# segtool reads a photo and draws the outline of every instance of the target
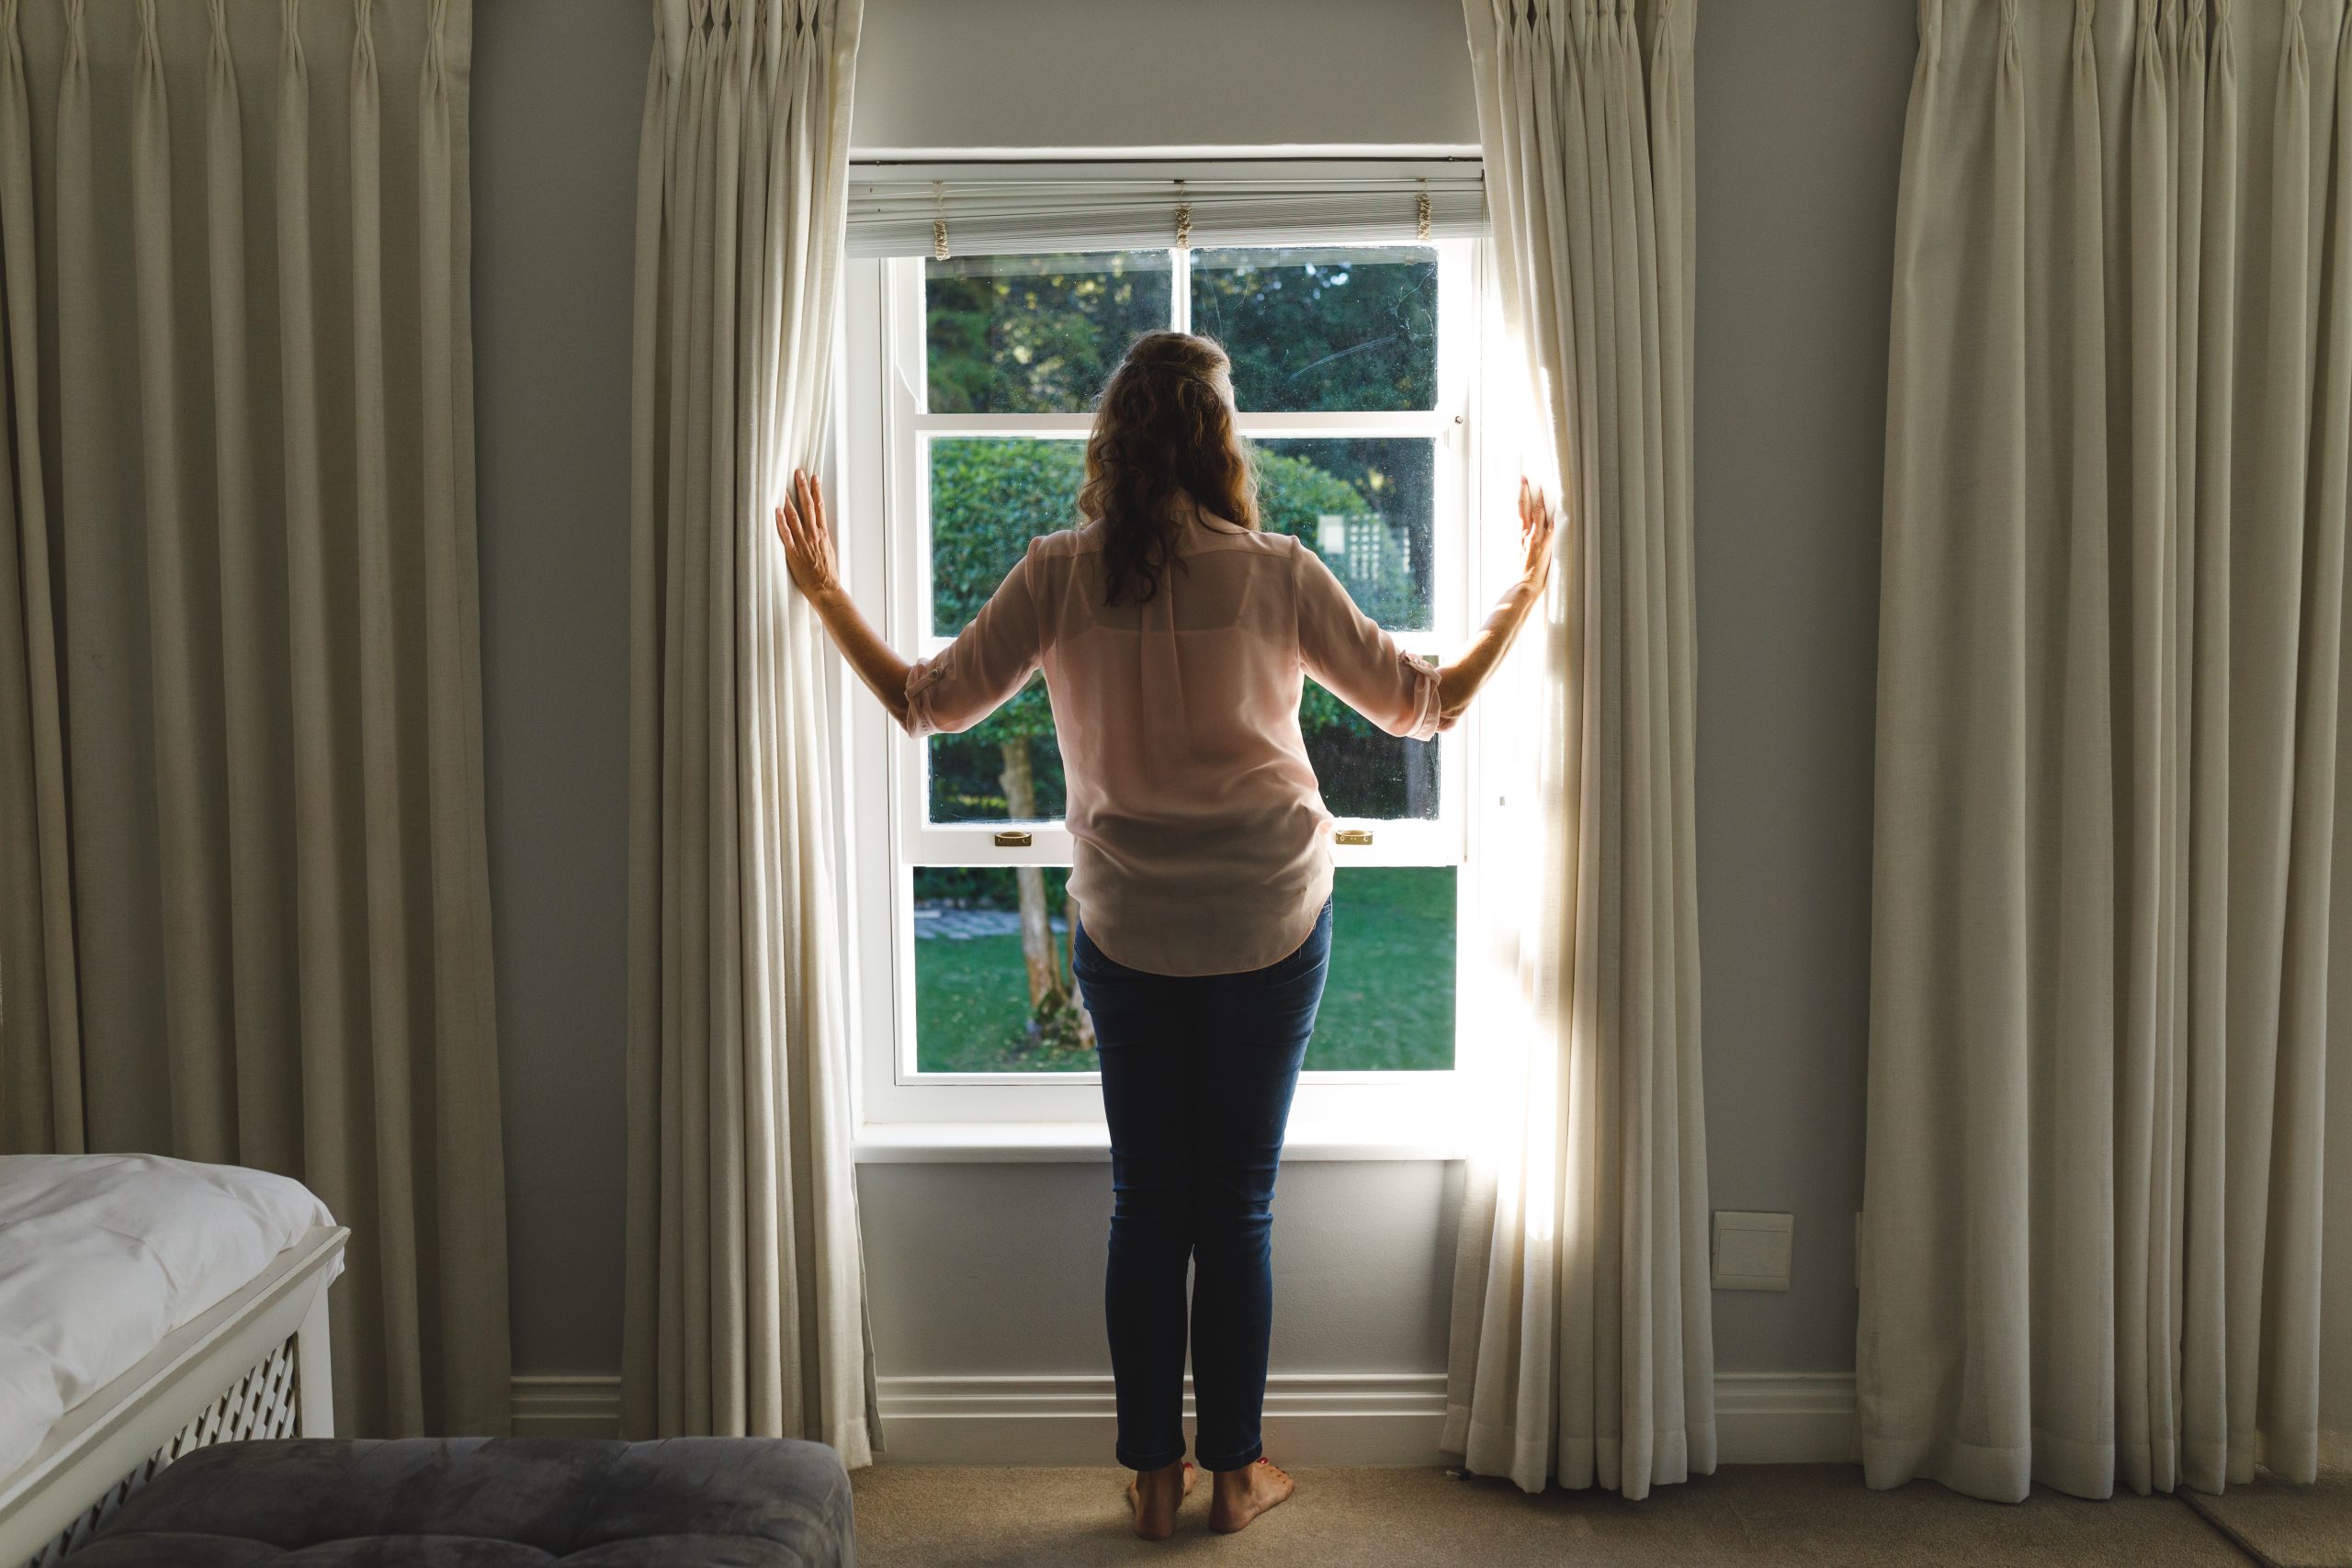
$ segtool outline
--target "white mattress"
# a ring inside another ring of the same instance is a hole
[[[165,1337],[252,1281],[277,1255],[309,1230],[335,1223],[324,1205],[298,1181],[264,1172],[140,1155],[0,1156],[0,1477],[31,1457],[62,1414],[134,1365]]]

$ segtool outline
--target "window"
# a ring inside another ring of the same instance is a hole
[[[1435,660],[1460,645],[1474,592],[1466,528],[1475,329],[1472,241],[1103,252],[866,262],[854,267],[850,295],[852,482],[884,499],[878,536],[846,540],[852,584],[902,652],[944,649],[1036,535],[1072,525],[1093,395],[1136,334],[1168,326],[1216,334],[1233,355],[1240,430],[1257,451],[1263,525],[1302,536],[1399,643]],[[864,898],[855,927],[866,957],[866,1120],[1100,1118],[1091,1053],[1069,975],[1063,773],[1041,677],[970,731],[913,740],[871,713],[851,761]],[[1425,743],[1387,737],[1309,681],[1301,725],[1336,826],[1334,959],[1300,1098],[1353,1086],[1389,1098],[1422,1093],[1453,1067],[1469,761],[1453,731]]]

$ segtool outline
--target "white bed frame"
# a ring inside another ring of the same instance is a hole
[[[258,1438],[334,1435],[326,1286],[338,1271],[348,1229],[316,1227],[295,1240],[245,1287],[163,1339],[148,1356],[65,1414],[38,1450],[15,1472],[0,1476],[0,1568],[49,1568],[162,1468],[189,1451],[217,1442]]]

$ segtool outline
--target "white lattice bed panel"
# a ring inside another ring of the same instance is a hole
[[[23,1468],[0,1479],[0,1568],[51,1568],[153,1476],[185,1453],[219,1441],[333,1434],[326,1286],[338,1270],[348,1230],[322,1227],[300,1237],[247,1286],[164,1339],[141,1362],[71,1411]]]

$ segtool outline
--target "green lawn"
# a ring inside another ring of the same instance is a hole
[[[1306,1065],[1308,1071],[1451,1067],[1454,1006],[1454,874],[1451,868],[1356,867],[1335,874],[1333,963]],[[961,941],[938,939],[917,942],[918,1066],[922,1071],[1084,1071],[1094,1066],[1091,1053],[1035,1051],[1026,1041],[1027,1010],[1018,937],[1010,935]]]

